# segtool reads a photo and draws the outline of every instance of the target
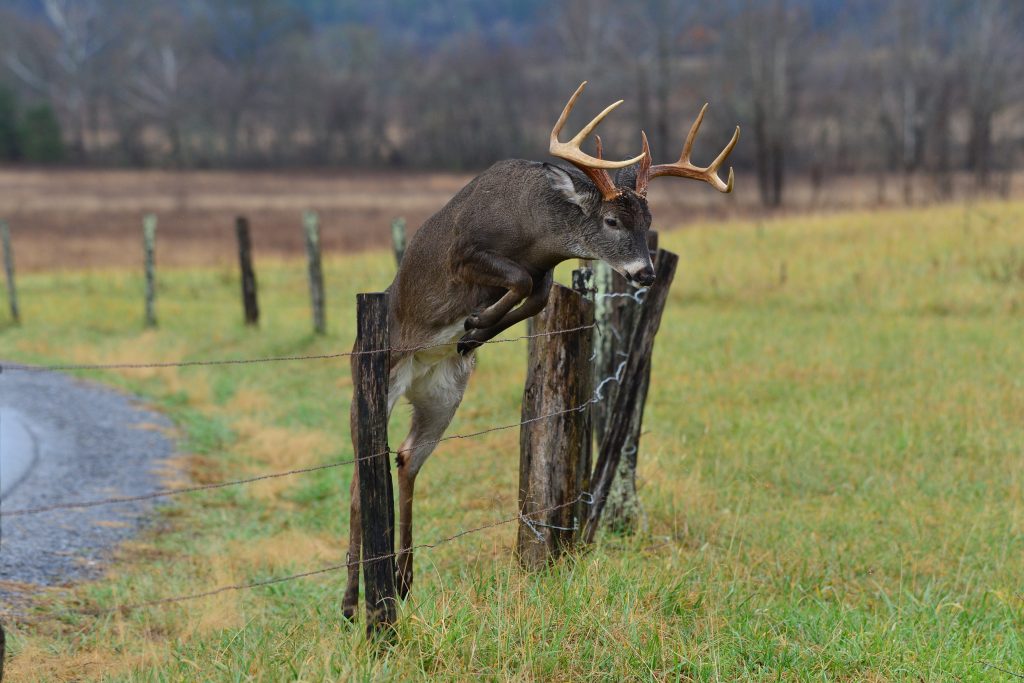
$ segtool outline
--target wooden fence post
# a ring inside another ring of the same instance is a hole
[[[649,365],[654,342],[678,262],[678,256],[671,252],[659,250],[655,266],[656,282],[649,290],[630,339],[621,382],[616,391],[612,405],[612,415],[617,416],[610,423],[602,439],[592,480],[591,492],[593,497],[590,513],[584,529],[583,538],[585,542],[592,542],[604,508],[613,479],[618,468],[629,437],[633,420],[629,417],[632,407],[637,403],[644,376],[643,367]]]
[[[524,391],[520,437],[521,453],[519,495],[520,520],[517,541],[517,557],[526,569],[539,569],[573,546],[577,535],[577,505],[585,475],[580,471],[589,449],[583,445],[590,439],[587,410],[591,387],[590,370],[592,328],[576,332],[534,337],[529,342],[527,379]],[[538,334],[588,325],[593,322],[593,304],[568,288],[554,284],[547,305],[542,312],[530,320],[530,334]],[[535,419],[554,413],[558,415],[542,419]]]
[[[0,681],[4,680],[3,679],[3,675],[5,658],[5,633],[2,624],[0,624]]]
[[[319,231],[319,217],[314,211],[306,211],[303,216],[311,300],[314,332],[318,334],[324,334],[326,329],[325,316],[325,303]]]
[[[356,387],[356,451],[362,536],[362,551],[368,636],[390,627],[396,620],[396,588],[395,581],[393,488],[387,439],[389,362],[390,363],[387,293],[364,293],[357,295],[357,339],[353,381]],[[382,349],[378,354],[365,352]]]
[[[581,427],[582,441],[577,474],[577,496],[579,500],[575,507],[575,521],[573,526],[577,527],[576,538],[580,536],[583,522],[587,519],[590,510],[589,499],[585,501],[580,494],[591,491],[591,475],[593,467],[594,440],[593,435],[593,403],[594,378],[588,366],[582,374],[585,384],[579,389],[587,405],[581,410],[583,422]],[[593,270],[587,266],[572,271],[572,289],[590,304],[590,314],[584,313],[584,318],[590,319],[586,324],[593,324],[596,312]],[[595,329],[585,331],[589,338],[590,353],[586,358],[586,364],[591,367],[594,359],[595,339]]]
[[[603,525],[619,533],[630,534],[635,531],[640,515],[640,505],[636,490],[636,471],[643,414],[650,382],[650,363],[646,362],[640,370],[642,376],[637,399],[630,407],[628,415],[615,415],[614,419],[629,419],[631,424],[619,465],[612,480],[603,517]],[[610,331],[603,339],[595,367],[599,378],[613,375],[629,350],[627,346],[637,322],[641,305],[634,297],[613,295],[629,295],[637,291],[626,279],[609,268],[608,287],[605,292],[614,296],[604,296],[598,305],[602,329]],[[599,445],[609,427],[617,385],[609,384],[607,394],[609,398],[594,407],[600,421],[595,428],[596,440]],[[657,257],[658,233],[652,229],[646,236],[652,259]]]
[[[11,242],[9,225],[4,221],[0,221],[0,241],[2,244],[4,255],[4,267],[5,271],[9,306],[11,317],[14,323],[20,324],[20,315],[17,297],[14,266],[14,257]]]
[[[392,222],[391,227],[393,247],[396,261],[400,266],[407,245],[406,230],[406,221],[404,217],[397,217]]]
[[[145,326],[151,328],[157,326],[155,310],[155,242],[157,223],[157,217],[153,214],[146,214],[143,219],[143,236],[145,279]]]
[[[239,215],[236,219],[236,228],[241,274],[241,284],[245,323],[249,325],[258,325],[259,313],[257,298],[257,288],[255,275],[252,263],[251,240],[249,229],[249,223],[246,217]]]

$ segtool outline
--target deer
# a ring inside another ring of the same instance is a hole
[[[399,549],[396,555],[396,586],[399,598],[405,600],[413,581],[412,511],[415,479],[455,415],[476,362],[476,349],[508,328],[541,312],[547,301],[556,265],[570,259],[601,259],[636,286],[652,286],[656,275],[645,238],[652,220],[647,201],[648,181],[659,176],[673,176],[703,181],[725,194],[733,190],[734,175],[731,167],[725,182],[717,172],[739,140],[739,128],[712,163],[703,168],[690,163],[691,149],[708,107],[706,103],[693,123],[677,162],[652,166],[647,136],[642,132],[642,152],[636,157],[616,161],[603,159],[598,136],[596,157],[582,151],[581,145],[622,99],[605,108],[566,143],[558,138],[586,85],[585,80],[569,99],[550,134],[549,153],[572,167],[518,159],[499,161],[469,182],[439,211],[424,222],[409,243],[393,282],[387,289],[391,337],[388,416],[403,395],[412,406],[411,429],[396,453],[399,494]],[[352,620],[358,603],[361,533],[358,473],[352,477],[347,587],[343,599],[343,615]],[[351,432],[355,446],[358,426],[352,409]]]

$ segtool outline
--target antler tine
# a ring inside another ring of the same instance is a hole
[[[645,131],[641,130],[643,158],[637,170],[635,185],[636,193],[646,196],[647,188],[649,177],[649,171],[652,161],[647,137]]]
[[[706,167],[695,166],[690,160],[693,144],[709,104],[705,104],[692,125],[686,139],[678,161],[672,164],[662,164],[651,167],[642,185],[646,188],[646,181],[650,178],[669,175],[694,179],[706,182],[721,192],[728,193],[732,191],[734,186],[734,170],[730,167],[727,181],[723,182],[718,174],[718,170],[738,142],[740,134],[740,127],[738,126],[729,142],[712,162]],[[638,175],[638,188],[641,183],[641,179]]]
[[[625,101],[621,99],[609,105],[596,116],[570,140],[568,144],[573,144],[579,147],[608,114],[622,104]]]
[[[578,87],[566,104],[551,132],[550,139],[550,146],[553,147],[558,141],[558,137],[562,130],[577,100],[587,85],[588,81],[583,81]]]
[[[596,159],[603,159],[603,151],[601,138],[599,135],[595,135],[596,151]]]
[[[689,164],[692,151],[692,147],[706,112],[710,103],[705,103],[691,126],[684,143],[683,149],[679,158],[679,163]]]
[[[738,142],[740,134],[740,127],[737,126],[730,141],[726,146],[709,166],[708,168],[717,171],[720,166],[729,155]],[[733,169],[730,166],[730,175]]]
[[[564,143],[559,141],[558,138],[577,100],[587,84],[585,80],[577,89],[567,103],[553,129],[549,139],[549,153],[577,165],[583,171],[585,166],[594,169],[618,169],[640,162],[642,155],[630,159],[619,161],[611,161],[593,157],[583,152],[579,147],[608,114],[621,104],[621,100],[608,106],[593,119],[570,140]]]
[[[718,174],[718,171],[721,165],[729,155],[739,140],[740,130],[738,125],[730,141],[714,160],[705,169],[709,177],[708,182],[721,192],[725,193],[729,193],[733,190],[734,184],[734,170],[730,165],[729,169],[728,178],[727,182],[723,184]]]

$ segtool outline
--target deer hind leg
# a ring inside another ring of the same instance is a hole
[[[450,423],[460,403],[474,365],[474,359],[453,355],[445,358],[413,381],[407,394],[413,410],[410,432],[400,448],[397,456],[399,493],[399,546],[396,581],[399,597],[405,599],[413,581],[412,513],[415,479],[423,464],[431,454]]]

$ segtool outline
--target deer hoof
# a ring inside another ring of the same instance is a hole
[[[469,331],[481,327],[479,317],[476,313],[467,317],[464,323],[464,330]]]
[[[465,356],[477,348],[481,346],[483,342],[478,341],[467,334],[461,338],[457,345],[457,352],[461,355]]]
[[[411,588],[412,578],[411,571],[407,577],[407,575],[399,569],[396,573],[396,585],[397,595],[400,600],[405,600]]]

